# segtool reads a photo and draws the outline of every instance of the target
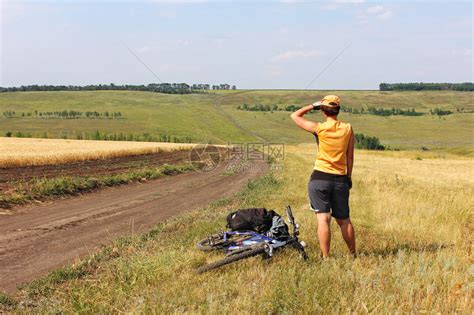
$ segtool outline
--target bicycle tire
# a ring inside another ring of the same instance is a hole
[[[196,245],[197,249],[201,250],[202,251],[210,251],[222,249],[228,244],[222,240],[222,236],[219,234],[215,234],[199,241]],[[211,244],[210,240],[216,240],[217,242],[213,244]]]
[[[265,253],[265,247],[258,247],[241,253],[229,256],[223,259],[210,264],[205,265],[200,267],[196,269],[196,273],[198,274],[202,274],[203,273],[211,270],[231,263],[236,261],[255,256],[261,254]]]

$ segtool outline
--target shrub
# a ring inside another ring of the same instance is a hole
[[[356,142],[355,147],[359,149],[376,150],[385,150],[385,145],[381,144],[379,138],[378,138],[374,136],[367,136],[363,134],[355,134],[355,136]]]
[[[449,115],[453,113],[452,111],[448,110],[444,110],[440,108],[436,108],[432,110],[430,110],[431,115],[436,115],[440,116]]]

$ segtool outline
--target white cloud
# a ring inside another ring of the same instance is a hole
[[[386,20],[392,17],[393,14],[392,11],[388,10],[378,15],[377,18],[381,19],[382,20]]]
[[[366,13],[371,14],[378,14],[384,11],[385,9],[384,7],[380,5],[375,5],[377,6],[373,6],[366,9]]]
[[[385,7],[381,5],[376,5],[374,6],[368,7],[365,11],[366,15],[370,15],[382,20],[386,20],[390,18],[393,14],[393,13],[390,9]]]
[[[288,61],[303,60],[314,59],[320,57],[322,54],[322,52],[318,50],[290,50],[276,55],[269,60],[272,62]]]
[[[384,6],[380,5],[376,5],[368,7],[364,10],[359,10],[357,14],[355,16],[355,20],[356,18],[358,24],[367,24],[371,18],[375,18],[381,20],[386,20],[390,19],[393,15],[393,11],[390,9]]]

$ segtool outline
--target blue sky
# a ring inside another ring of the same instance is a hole
[[[360,0],[318,1],[207,1],[203,0],[151,1],[38,1],[23,2],[2,0],[1,5],[1,33],[0,86],[14,86],[32,84],[96,84],[100,83],[133,84],[146,84],[154,82],[221,83],[236,84],[239,88],[348,89],[377,89],[380,82],[458,82],[473,81],[473,6],[471,2],[434,1],[374,2]],[[312,85],[307,85],[346,47],[345,51]],[[128,48],[155,73],[157,78],[140,63]]]

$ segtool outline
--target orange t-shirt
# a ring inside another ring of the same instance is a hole
[[[347,158],[346,154],[349,142],[352,136],[352,130],[351,125],[337,120],[330,120],[318,124],[315,133],[318,143],[318,154],[315,163],[314,169],[322,172],[341,175],[347,175]]]

